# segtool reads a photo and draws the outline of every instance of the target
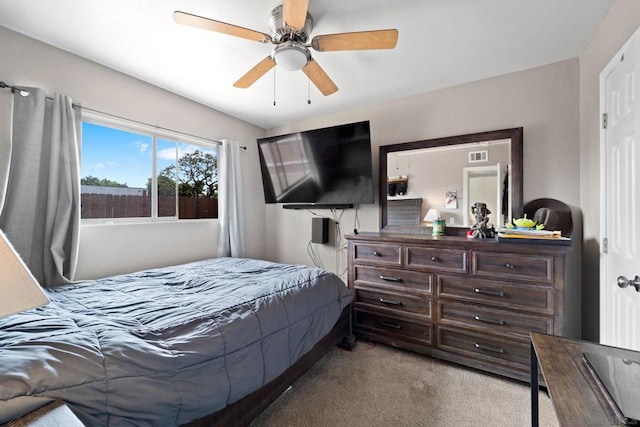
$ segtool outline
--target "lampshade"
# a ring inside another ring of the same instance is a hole
[[[11,244],[5,234],[0,229],[0,317],[5,316],[38,307],[49,303],[49,300],[42,290],[40,286]]]
[[[436,209],[432,208],[430,209],[429,209],[425,216],[424,215],[423,221],[429,222],[433,222],[435,220],[440,219],[440,212]]]

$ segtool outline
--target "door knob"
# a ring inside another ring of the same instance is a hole
[[[617,279],[617,283],[620,288],[625,288],[629,286],[633,286],[636,290],[638,292],[640,292],[640,276],[636,275],[634,279],[633,280],[629,279],[628,279],[624,276],[619,276]]]

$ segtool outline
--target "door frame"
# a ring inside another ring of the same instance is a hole
[[[498,211],[494,216],[494,225],[496,228],[502,226],[500,222],[502,206],[501,205],[502,200],[501,193],[503,177],[500,163],[492,165],[463,167],[463,226],[467,227],[471,227],[470,210],[470,183],[469,181],[472,176],[479,175],[483,175],[495,171],[496,173],[497,188],[496,193],[496,208]]]
[[[606,111],[606,80],[609,75],[620,62],[621,56],[626,51],[633,40],[640,36],[640,28],[638,28],[621,47],[602,70],[599,75],[599,114],[598,118],[599,122],[600,158],[600,198],[600,225],[599,223],[600,248],[599,267],[600,271],[599,278],[599,330],[600,342],[603,342],[603,336],[606,332],[604,325],[606,319],[604,307],[608,300],[607,289],[607,261],[606,244],[607,240],[606,195],[606,137],[607,133],[604,123],[604,119]]]

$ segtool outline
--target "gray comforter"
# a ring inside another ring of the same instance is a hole
[[[54,399],[63,399],[83,421],[90,425],[178,425],[217,411],[250,393],[276,377],[305,353],[333,327],[341,312],[351,302],[352,294],[338,277],[320,269],[235,258],[218,258],[209,260],[108,278],[49,290],[50,305],[0,320],[0,423],[17,417]]]

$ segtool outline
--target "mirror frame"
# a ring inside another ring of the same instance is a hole
[[[523,211],[523,127],[513,128],[446,137],[387,145],[379,146],[379,207],[380,231],[384,232],[387,225],[387,180],[388,176],[387,165],[387,154],[394,152],[464,144],[481,141],[488,141],[506,139],[511,139],[511,165],[512,175],[510,192],[512,192],[512,218],[521,218]],[[404,225],[401,230],[395,229],[391,232],[402,232],[427,228],[420,225],[411,226]],[[461,234],[463,233],[448,232],[453,229],[462,230],[465,235],[468,227],[454,227],[447,227],[447,234]]]

